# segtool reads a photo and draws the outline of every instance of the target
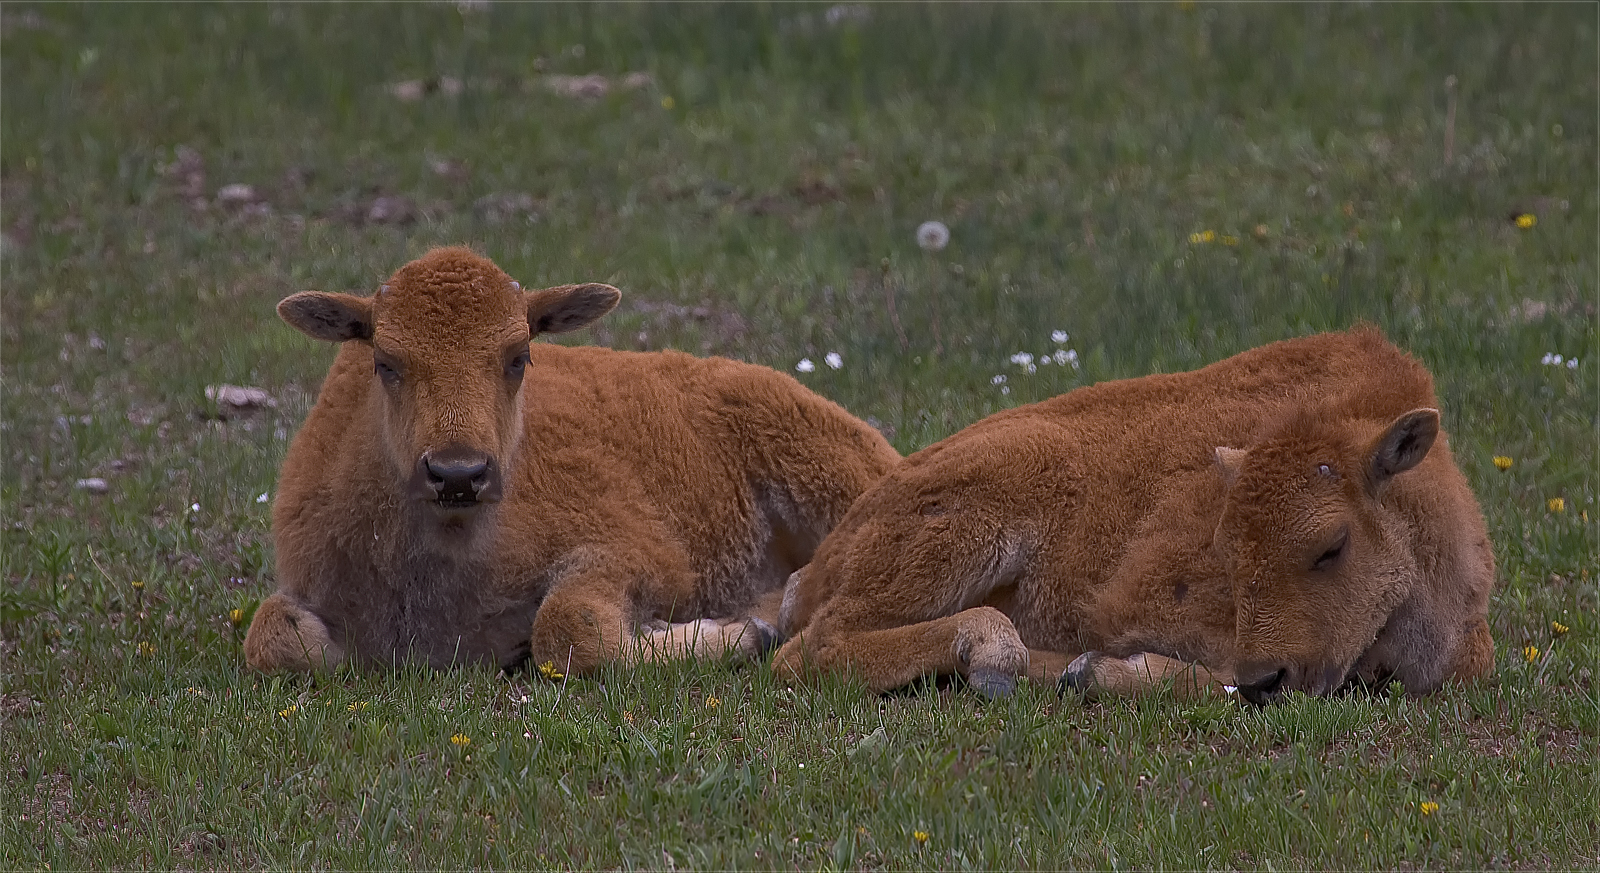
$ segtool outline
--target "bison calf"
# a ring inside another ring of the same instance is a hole
[[[606,661],[759,652],[776,642],[770,626],[754,615],[760,600],[774,614],[779,590],[863,490],[899,460],[878,432],[780,372],[724,359],[529,344],[536,335],[578,329],[612,309],[618,290],[596,283],[525,291],[492,263],[463,248],[434,250],[402,268],[371,298],[309,291],[289,297],[277,308],[284,321],[315,338],[343,343],[318,399],[284,462],[272,518],[280,590],[261,604],[245,640],[246,660],[256,669],[310,670],[353,660],[384,665],[415,659],[437,667],[473,661],[508,667],[525,660],[580,674]]]
[[[1483,517],[1441,433],[1431,376],[1372,329],[1272,343],[1194,372],[1104,383],[994,415],[910,457],[859,499],[807,566],[790,579],[779,624],[789,639],[774,665],[792,677],[809,669],[858,671],[872,689],[890,689],[933,674],[961,674],[984,693],[1006,693],[1023,673],[1088,690],[1132,692],[1170,679],[1183,692],[1234,686],[1257,703],[1291,690],[1323,695],[1354,681],[1399,681],[1416,694],[1490,670],[1494,653],[1485,617],[1495,569]]]

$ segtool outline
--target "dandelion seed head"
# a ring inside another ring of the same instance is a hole
[[[942,250],[948,245],[950,238],[949,228],[943,223],[935,220],[922,223],[916,230],[916,241],[919,247],[926,251],[935,252]]]

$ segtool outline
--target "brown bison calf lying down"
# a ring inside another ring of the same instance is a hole
[[[290,296],[278,308],[285,321],[313,337],[344,344],[283,466],[273,517],[279,591],[260,604],[244,644],[248,663],[257,669],[309,670],[344,662],[513,665],[525,659],[581,674],[608,660],[760,653],[776,641],[770,626],[752,614],[761,599],[774,614],[780,589],[862,491],[899,460],[879,433],[784,375],[759,366],[674,353],[630,353],[529,343],[534,336],[580,328],[609,311],[620,297],[615,288],[594,283],[526,291],[490,262],[463,248],[437,250],[399,270],[373,298],[310,292]]]
[[[1483,517],[1441,434],[1432,381],[1424,368],[1370,329],[1278,342],[1195,371],[1104,383],[990,417],[908,458],[859,499],[785,591],[779,628],[791,638],[776,655],[776,669],[793,677],[809,669],[859,672],[871,689],[889,690],[930,674],[960,674],[985,694],[1006,694],[1021,674],[1083,689],[1127,693],[1170,680],[1181,694],[1232,686],[1257,703],[1291,690],[1325,695],[1351,682],[1401,681],[1410,693],[1431,692],[1448,679],[1476,677],[1492,668],[1493,647],[1485,616],[1495,569]]]

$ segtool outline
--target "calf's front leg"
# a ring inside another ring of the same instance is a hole
[[[322,620],[301,602],[281,592],[270,596],[258,606],[244,642],[246,661],[252,668],[265,672],[284,671],[307,672],[334,668],[347,657],[342,647],[333,641],[329,628]]]
[[[605,663],[618,662],[623,664],[689,658],[716,658],[731,654],[741,660],[754,660],[774,648],[778,634],[770,624],[753,616],[725,621],[705,619],[677,623],[653,622],[641,625],[636,622],[637,609],[625,593],[603,585],[588,585],[574,579],[551,593],[539,607],[531,630],[530,657],[536,667],[548,664],[558,672],[579,675],[589,673]]]
[[[1005,696],[1015,689],[1016,678],[1029,672],[1030,654],[1009,618],[994,607],[978,606],[950,615],[903,626],[869,630],[851,630],[827,627],[827,621],[816,622],[786,643],[774,658],[774,670],[790,682],[809,673],[856,672],[874,693],[886,692],[929,676],[960,675],[985,697]]]
[[[1091,651],[1081,655],[1070,664],[1060,678],[1061,690],[1073,689],[1091,697],[1099,695],[1128,696],[1169,689],[1178,699],[1194,699],[1231,694],[1234,690],[1229,676],[1212,671],[1197,663],[1187,662],[1150,653],[1138,653],[1121,659],[1099,652]]]

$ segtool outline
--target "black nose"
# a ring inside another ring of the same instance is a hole
[[[1244,698],[1255,705],[1263,705],[1270,702],[1282,692],[1288,680],[1288,668],[1276,665],[1247,671],[1241,670],[1238,676],[1238,690]]]
[[[492,458],[484,453],[461,449],[450,448],[426,454],[420,459],[421,472],[429,496],[445,506],[464,507],[498,497],[497,479]]]

